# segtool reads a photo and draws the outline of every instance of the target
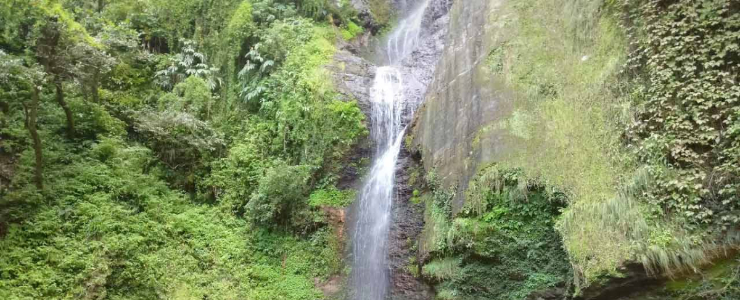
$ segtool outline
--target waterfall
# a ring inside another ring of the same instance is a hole
[[[352,286],[355,300],[384,300],[388,294],[390,281],[388,261],[388,237],[392,219],[391,210],[395,192],[395,172],[405,128],[403,122],[405,113],[413,112],[413,107],[405,99],[401,62],[413,52],[419,42],[422,20],[429,1],[424,0],[423,3],[402,20],[393,32],[389,35],[385,50],[389,64],[377,69],[371,93],[371,133],[376,146],[373,166],[362,190],[357,205],[357,219],[354,228],[352,251],[353,251]]]
[[[425,11],[429,4],[429,0],[425,0],[422,4],[407,17],[401,20],[396,28],[389,36],[386,47],[389,63],[391,65],[398,63],[410,54],[415,49],[418,44],[420,36],[421,26]]]

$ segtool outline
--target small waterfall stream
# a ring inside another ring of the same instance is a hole
[[[357,219],[354,228],[352,249],[353,253],[352,286],[354,300],[384,300],[389,292],[390,278],[388,262],[388,238],[392,217],[392,206],[395,195],[395,183],[396,167],[405,129],[403,122],[406,118],[405,114],[413,113],[414,103],[408,103],[405,98],[402,61],[412,53],[419,43],[422,20],[430,0],[422,0],[419,6],[406,16],[389,35],[385,50],[389,65],[377,68],[372,90],[371,131],[372,137],[376,145],[373,165],[360,195],[357,206]]]

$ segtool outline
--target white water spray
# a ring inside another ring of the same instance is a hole
[[[413,52],[419,42],[422,20],[429,1],[425,0],[420,6],[405,18],[389,36],[386,49],[389,65],[377,69],[372,92],[371,133],[376,144],[375,160],[366,183],[361,192],[357,208],[358,212],[353,239],[353,258],[352,283],[355,300],[384,300],[389,292],[390,278],[388,262],[388,238],[391,221],[391,209],[395,193],[395,170],[405,129],[403,122],[405,112],[409,112],[408,105],[404,98],[404,83],[399,65],[401,61]]]
[[[389,36],[386,47],[389,63],[391,65],[398,63],[414,51],[419,42],[420,36],[421,26],[425,11],[429,4],[429,0],[425,0],[422,4],[407,17],[405,19],[401,20],[398,26]]]

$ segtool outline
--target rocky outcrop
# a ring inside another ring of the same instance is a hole
[[[661,299],[655,293],[665,284],[666,280],[661,278],[649,277],[640,263],[631,263],[620,268],[619,272],[623,275],[619,277],[605,278],[603,281],[595,283],[582,292],[581,298],[585,300],[594,300],[639,299],[644,296],[649,295],[653,296],[653,299]]]
[[[393,222],[390,229],[389,258],[392,282],[391,289],[391,300],[428,300],[434,298],[434,293],[430,286],[414,274],[410,268],[415,268],[418,255],[418,251],[414,245],[421,235],[424,224],[424,204],[414,204],[411,200],[413,191],[409,184],[410,171],[416,163],[407,150],[402,148],[397,167],[397,196],[393,206]]]
[[[363,112],[367,115],[370,108],[370,93],[375,73],[376,66],[355,53],[350,52],[347,48],[349,44],[344,44],[342,48],[336,53],[332,64],[327,67],[332,75],[334,85],[340,93],[344,96],[346,100],[357,100],[359,105]]]
[[[370,7],[369,0],[351,0],[352,6],[357,10],[359,19],[362,21],[362,26],[367,29],[374,34],[378,33],[379,30],[382,29],[383,24],[379,22],[374,17]]]
[[[487,71],[486,59],[491,51],[505,41],[505,33],[500,29],[504,24],[489,23],[489,17],[503,4],[504,0],[482,0],[480,1],[456,1],[452,6],[449,32],[443,54],[436,68],[437,72],[427,93],[423,106],[419,109],[412,132],[415,146],[422,154],[424,167],[428,170],[434,169],[446,187],[458,187],[458,192],[454,205],[455,211],[461,207],[468,182],[481,166],[491,161],[506,149],[501,137],[491,125],[505,116],[510,110],[511,104],[506,92]],[[479,134],[485,130],[487,134]]]

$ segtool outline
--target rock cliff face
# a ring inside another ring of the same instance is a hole
[[[464,204],[467,189],[471,180],[479,170],[489,164],[503,160],[520,145],[506,144],[512,140],[506,130],[500,129],[499,122],[510,116],[513,110],[515,95],[501,80],[499,76],[490,73],[491,63],[488,59],[493,51],[505,44],[512,33],[506,31],[502,20],[510,20],[517,17],[504,14],[502,7],[511,0],[458,0],[450,7],[448,32],[444,41],[445,47],[438,62],[422,103],[417,112],[408,133],[412,139],[411,151],[415,152],[413,156],[419,157],[426,172],[435,172],[445,189],[454,189],[453,215],[460,211]],[[628,263],[618,269],[622,276],[601,278],[599,282],[579,292],[579,296],[574,298],[573,286],[553,288],[530,294],[526,299],[571,299],[604,300],[669,299],[678,293],[691,294],[691,288],[707,283],[705,274],[719,273],[714,278],[734,278],[725,271],[738,269],[736,258],[726,265],[718,264],[693,274],[682,274],[676,278],[657,278],[649,276],[639,263]],[[421,264],[428,263],[424,257],[429,253],[417,253]],[[706,296],[702,299],[721,299],[714,296]],[[490,283],[497,279],[488,277]],[[735,258],[736,254],[726,255]]]
[[[505,0],[482,0],[478,1],[456,1],[453,5],[450,14],[449,34],[445,43],[446,47],[436,69],[437,71],[427,93],[424,103],[417,113],[412,132],[415,147],[421,151],[424,167],[429,171],[434,169],[446,187],[457,187],[458,191],[453,208],[457,210],[462,206],[466,189],[471,178],[481,166],[491,161],[506,149],[499,133],[491,125],[509,112],[511,104],[506,92],[486,70],[486,59],[491,51],[505,41],[506,35],[501,29],[503,24],[489,23],[489,16],[495,13]]]

